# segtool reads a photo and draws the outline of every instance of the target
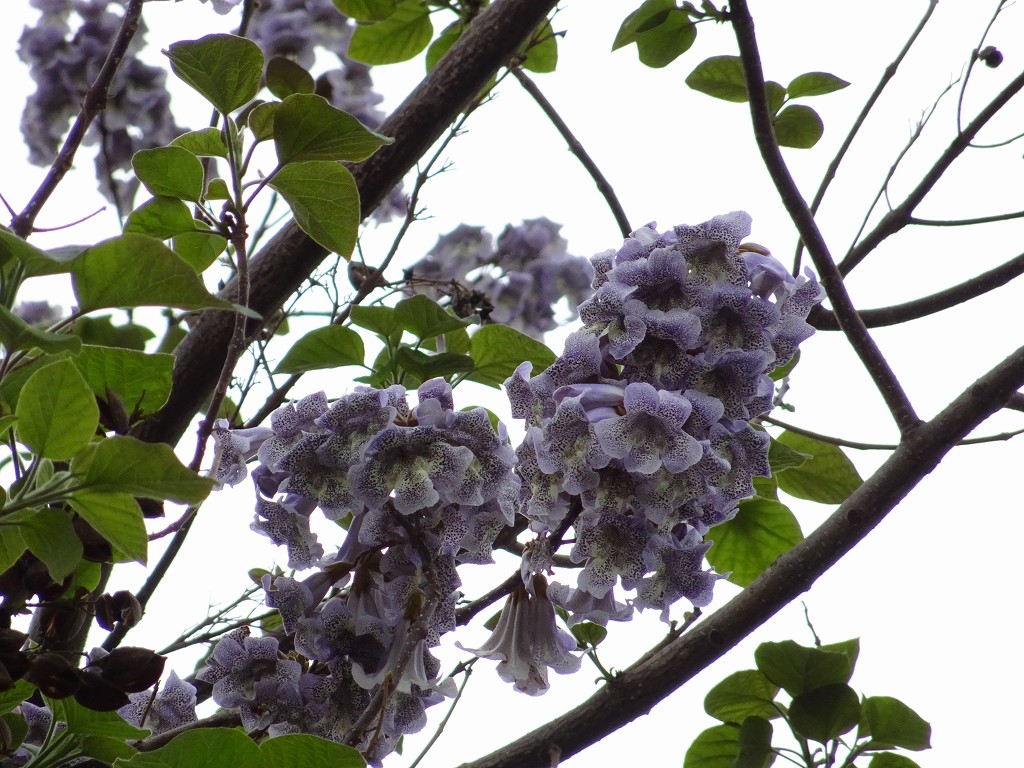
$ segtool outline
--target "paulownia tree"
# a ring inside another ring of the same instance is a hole
[[[687,52],[701,28],[732,32],[739,55],[716,55],[693,66],[686,85],[715,98],[746,104],[756,144],[801,245],[789,267],[749,237],[751,221],[742,210],[664,229],[629,221],[610,184],[531,77],[555,70],[561,29],[552,1],[212,0],[217,13],[238,15],[237,34],[198,34],[168,47],[165,70],[140,61],[144,1],[32,0],[40,18],[21,37],[20,52],[38,86],[21,119],[32,160],[50,170],[0,235],[0,423],[6,448],[0,514],[0,750],[4,765],[357,765],[389,763],[405,735],[428,726],[481,658],[496,661],[499,676],[525,695],[547,691],[550,672],[575,673],[587,655],[603,679],[588,701],[466,767],[554,766],[651,709],[796,598],[869,533],[949,452],[999,409],[1023,410],[1024,347],[1011,352],[931,418],[922,417],[873,338],[871,329],[937,314],[1002,286],[1024,271],[1022,256],[937,293],[876,310],[855,307],[844,279],[883,244],[912,225],[973,226],[1018,217],[1019,212],[935,223],[916,216],[921,202],[1024,85],[1020,72],[974,114],[961,105],[975,71],[1003,61],[986,37],[1005,9],[999,2],[961,77],[958,128],[920,180],[865,225],[845,254],[820,230],[814,216],[862,127],[936,8],[932,1],[861,111],[808,204],[779,148],[810,149],[822,137],[823,121],[806,101],[849,85],[834,74],[811,70],[783,84],[767,79],[746,0],[722,6],[648,0],[621,21],[613,48],[634,47],[645,65],[663,68]],[[730,675],[708,693],[705,709],[722,723],[699,734],[684,759],[691,766],[765,766],[781,755],[802,765],[914,766],[901,752],[928,748],[930,726],[897,698],[858,695],[850,685],[859,645],[853,640],[807,648],[790,641],[761,644],[750,669]],[[557,224],[540,217],[493,234],[467,224],[441,236],[429,253],[398,259],[404,236],[420,215],[419,196],[499,80],[524,87],[569,145],[603,194],[624,239],[590,259],[570,256]],[[254,588],[167,647],[209,646],[196,670],[165,670],[163,654],[127,643],[215,487],[251,482],[255,529],[286,549],[287,569],[253,570]],[[836,439],[786,425],[771,409],[786,408],[799,347],[815,330],[842,334],[884,401],[901,438],[875,472],[862,481]],[[122,219],[122,231],[94,245],[43,250],[32,243],[38,216],[85,147],[94,147],[98,186]],[[597,653],[604,636],[642,610],[659,611],[668,628],[629,668],[608,672]],[[371,68],[424,56],[428,73],[389,116],[380,111]],[[441,640],[484,614],[492,635],[448,672],[435,651]],[[69,278],[77,304],[68,317],[18,298],[26,282]],[[461,399],[464,381],[502,389],[522,437],[513,441],[496,415]],[[212,115],[208,126],[179,126],[169,107],[169,77],[206,99]],[[518,557],[481,595],[464,593],[461,566],[492,563],[498,550]],[[107,589],[116,564],[146,559],[149,540],[168,542],[135,590]],[[367,221],[395,221],[395,243],[381,260],[367,260],[359,246]],[[784,500],[789,496],[839,506],[805,537]],[[558,354],[543,344],[565,299],[578,324]],[[338,369],[334,389],[289,397],[306,373]],[[726,577],[744,590],[714,607],[714,584]],[[154,339],[144,307],[163,308],[164,337]],[[323,321],[304,335],[289,334],[289,323],[319,315]]]

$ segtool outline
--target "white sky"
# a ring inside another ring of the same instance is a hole
[[[923,766],[1011,765],[1021,707],[1017,691],[1024,681],[1011,585],[1023,530],[1014,479],[1021,460],[1020,443],[1011,441],[955,450],[855,551],[822,577],[804,599],[825,643],[860,635],[863,650],[851,685],[866,695],[896,695],[932,723],[934,750],[911,756]],[[557,74],[534,77],[614,185],[635,226],[654,219],[664,228],[740,208],[754,216],[753,240],[769,246],[785,262],[790,261],[795,237],[756,155],[745,106],[718,102],[688,90],[682,80],[704,56],[736,52],[730,28],[703,25],[695,48],[663,71],[641,67],[632,48],[608,52],[619,23],[634,3],[573,0],[557,18],[555,29],[566,30]],[[572,252],[585,255],[619,245],[617,229],[590,181],[530,100],[510,79],[451,149],[452,170],[431,182],[423,199],[434,218],[414,226],[402,254],[410,262],[457,223],[484,224],[496,235],[506,223],[543,215],[562,223]],[[853,83],[844,91],[807,101],[825,120],[826,135],[816,149],[784,152],[807,199],[878,77],[923,13],[925,1],[886,4],[883,11],[859,3],[752,2],[767,76],[784,83],[804,71],[827,70]],[[968,59],[996,3],[945,0],[862,134],[817,219],[835,253],[843,253],[890,164],[917,120]],[[1017,309],[1022,289],[1014,284],[946,315],[874,333],[922,417],[928,417],[1022,341]],[[245,571],[282,555],[249,530],[252,499],[246,485],[207,504],[183,554],[130,642],[158,647],[244,585]],[[944,288],[1017,255],[1024,240],[1020,222],[977,229],[907,230],[877,251],[847,281],[855,303],[866,308],[901,302]],[[714,683],[736,669],[750,668],[759,641],[790,639],[810,645],[801,606],[795,603],[652,713],[562,765],[641,764],[650,768],[677,766],[693,737],[716,722],[702,712],[702,698]],[[818,431],[863,441],[890,442],[897,434],[870,382],[838,334],[822,333],[806,343],[789,398],[798,411],[779,417]],[[522,697],[498,682],[491,663],[482,661],[446,733],[422,766],[445,768],[488,752],[590,695],[596,672],[553,678],[552,690],[542,698]],[[1021,148],[968,152],[918,211],[922,217],[959,218],[1022,209]],[[22,23],[33,15],[24,0],[8,0],[8,19],[0,28],[0,66],[7,94],[0,134],[6,148],[0,191],[18,209],[44,174],[27,163],[17,127],[22,100],[32,87],[13,51]],[[1000,70],[976,69],[964,104],[968,116],[1019,71],[1024,28],[1019,7],[1009,9],[989,37],[1007,56]],[[170,42],[228,26],[195,0],[147,5],[153,62]],[[897,201],[953,135],[954,90],[890,187]],[[91,157],[39,218],[42,227],[75,220],[102,205],[93,192]],[[626,625],[615,625],[600,654],[606,666],[625,667],[664,630],[654,614]],[[389,106],[396,104],[423,68],[418,61],[374,73]],[[37,239],[42,246],[114,235],[116,222],[109,211],[75,230]],[[1019,131],[1023,111],[1017,102],[982,137],[996,142]],[[207,112],[185,93],[174,96],[180,123],[204,124]],[[465,591],[473,596],[510,570],[470,568]],[[829,507],[793,502],[806,533],[831,512]],[[324,387],[336,395],[346,380],[325,376],[303,382],[296,395]],[[979,430],[980,435],[1021,427],[1020,414],[1003,414]],[[405,754],[387,764],[407,766],[429,736],[430,728],[407,741]],[[884,459],[880,453],[849,453],[865,477]],[[143,570],[126,567],[125,586],[137,586]],[[736,589],[720,582],[715,605],[722,605]],[[471,647],[486,636],[477,625],[462,640]],[[58,289],[48,282],[29,292],[52,297]],[[387,243],[377,236],[366,247],[383,255]],[[191,660],[182,658],[175,668],[187,673]],[[435,723],[444,715],[442,705],[430,711]],[[460,387],[460,406],[471,402]]]

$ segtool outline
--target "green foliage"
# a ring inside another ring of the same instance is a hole
[[[401,327],[395,316],[395,310],[390,307],[379,305],[369,306],[355,305],[351,311],[351,317],[353,324],[371,331],[383,339],[397,343],[401,336]]]
[[[100,736],[121,739],[142,739],[149,735],[150,731],[131,725],[115,712],[105,712],[92,710],[82,706],[71,697],[62,699],[45,699],[56,721],[66,723],[66,733],[75,736]]]
[[[790,724],[798,734],[809,740],[823,744],[848,732],[856,726],[860,718],[860,705],[856,692],[845,683],[835,683],[814,688],[794,697],[788,712]]]
[[[548,73],[556,71],[558,58],[558,40],[549,22],[545,21],[534,35],[532,42],[528,44],[522,66],[523,68],[536,73]]]
[[[208,293],[192,266],[158,240],[140,234],[126,234],[102,242],[86,250],[73,264],[73,285],[80,310],[86,312],[104,308],[155,306],[195,309],[209,308],[236,309],[235,305]]]
[[[194,41],[183,41],[172,44],[166,53],[170,60],[172,69],[177,76],[207,99],[218,111],[225,115],[242,106],[255,97],[259,89],[263,70],[263,55],[256,43],[244,38],[226,34],[211,34]]]
[[[828,94],[847,87],[850,83],[829,73],[821,72],[810,72],[797,76],[789,84],[785,90],[790,98],[807,97]]]
[[[106,399],[113,393],[121,400],[129,414],[137,412],[139,416],[154,413],[164,404],[170,392],[174,359],[171,354],[149,354],[134,350],[102,346],[84,345],[79,354],[71,359],[94,394],[99,398]]]
[[[422,340],[429,339],[459,328],[465,328],[473,324],[473,321],[458,317],[449,310],[442,307],[435,301],[424,295],[418,294],[401,301],[394,307],[394,318],[397,325]]]
[[[94,529],[118,551],[127,560],[146,564],[148,549],[148,538],[143,519],[142,513],[137,501],[129,493],[77,490],[68,499],[69,505]]]
[[[178,735],[162,748],[149,752],[139,753],[127,760],[119,760],[114,763],[114,768],[197,768],[201,765],[205,768],[364,768],[365,762],[355,749],[307,734],[294,734],[268,739],[258,745],[241,730],[223,728],[189,730]]]
[[[591,622],[585,621],[576,624],[571,627],[571,632],[581,647],[585,648],[590,647],[596,647],[607,637],[608,631],[604,626]]]
[[[693,89],[718,99],[742,104],[748,100],[746,82],[741,60],[738,56],[722,55],[709,58],[699,64],[686,79],[686,84]]]
[[[24,384],[16,409],[18,439],[40,457],[59,460],[69,459],[88,444],[96,432],[99,420],[99,412],[92,391],[73,363],[65,357],[43,367],[33,373]]]
[[[778,443],[807,456],[807,460],[798,466],[793,466],[779,472],[777,476],[780,489],[794,497],[826,504],[840,504],[861,485],[862,481],[855,467],[838,446],[785,430],[777,439]]]
[[[195,154],[184,148],[172,146],[137,151],[131,160],[137,178],[153,196],[164,196],[197,202],[201,199],[203,190],[203,169],[202,164]]]
[[[345,15],[360,22],[373,22],[382,21],[388,18],[394,13],[397,6],[397,0],[333,0],[335,7]]]
[[[370,21],[357,27],[350,43],[347,56],[370,65],[393,64],[411,59],[427,47],[434,35],[428,8],[422,0],[399,0],[392,13],[379,21]]]
[[[350,328],[334,324],[325,327],[316,329],[306,334],[295,343],[275,369],[275,373],[299,374],[313,370],[326,369],[350,365],[363,365],[365,353],[362,339],[359,334]]]
[[[554,362],[557,356],[545,345],[507,326],[492,324],[483,327],[473,334],[470,341],[470,352],[474,362],[474,368],[467,378],[473,381],[497,388],[509,377],[522,362],[527,361],[532,362],[534,371],[544,370]]]
[[[163,240],[194,230],[196,225],[189,207],[178,197],[160,196],[150,199],[130,213],[124,227],[125,233],[137,233]]]
[[[188,132],[172,140],[170,146],[183,148],[195,155],[201,156],[228,158],[228,151],[221,131],[212,127]]]
[[[311,74],[301,66],[290,59],[280,56],[275,56],[267,63],[265,79],[268,90],[279,99],[285,99],[292,94],[312,94],[315,87],[315,82]]]
[[[613,43],[612,51],[636,42],[640,61],[647,66],[658,68],[666,66],[688,50],[694,43],[697,33],[696,27],[690,17],[690,11],[676,6],[675,0],[648,0],[624,20]]]
[[[789,640],[781,642],[761,644],[755,652],[755,659],[758,668],[769,680],[783,689],[791,696],[796,696],[823,686],[848,683],[852,675],[854,665],[848,653],[817,648],[808,648]]]
[[[286,164],[275,175],[270,184],[287,202],[297,223],[303,231],[324,248],[348,260],[354,248],[361,216],[358,190],[350,172],[337,162],[325,159]]]
[[[83,546],[74,530],[69,515],[62,510],[51,508],[25,509],[6,515],[2,518],[5,525],[15,525],[27,548],[46,565],[51,578],[57,583],[61,582],[76,569],[82,558]]]
[[[8,352],[37,348],[44,352],[51,353],[56,353],[64,351],[75,353],[81,348],[81,339],[70,335],[45,331],[28,324],[4,306],[0,304],[0,341]]]
[[[931,726],[912,709],[898,699],[884,696],[866,697],[862,703],[862,715],[859,734],[863,737],[870,737],[870,743],[873,748],[882,748],[886,749],[897,747],[914,751],[919,751],[930,748]]]
[[[804,105],[789,105],[772,118],[772,123],[777,141],[782,146],[797,148],[809,148],[814,146],[823,135],[824,127],[822,120],[813,109]]]
[[[334,107],[322,97],[314,94],[296,93],[283,100],[273,115],[273,135],[278,158],[281,165],[310,161],[362,161],[374,154],[381,146],[391,143],[391,139],[368,129],[353,116]]]
[[[459,38],[462,34],[465,28],[464,24],[460,21],[452,24],[445,28],[439,36],[432,42],[427,50],[425,57],[425,66],[427,72],[431,71],[440,59],[446,54]]]
[[[737,515],[731,520],[716,526],[710,532],[708,538],[715,542],[707,553],[708,562],[720,573],[730,573],[728,580],[740,586],[747,586],[779,557],[804,538],[798,522],[789,508],[780,502],[761,498],[755,498],[739,502]]]
[[[750,716],[771,719],[780,716],[774,700],[780,689],[757,670],[742,670],[730,675],[711,689],[705,698],[704,707],[706,713],[726,723],[740,723]]]
[[[758,670],[745,670],[731,674],[709,692],[705,700],[705,712],[725,723],[701,732],[687,751],[683,768],[767,768],[779,754],[787,753],[795,764],[815,768],[821,754],[831,755],[829,765],[851,765],[856,756],[893,748],[928,749],[931,727],[907,706],[889,697],[868,697],[861,702],[849,682],[859,651],[859,642],[855,639],[809,649],[792,641],[761,644],[754,652]],[[799,743],[798,750],[773,744],[772,719],[783,718],[792,734]],[[915,763],[888,751],[873,756],[870,765],[880,768],[913,768]],[[792,697],[788,704],[776,698],[782,689]],[[850,752],[845,762],[836,754],[841,745]],[[843,736],[859,725],[855,741]],[[812,747],[812,741],[825,747]]]

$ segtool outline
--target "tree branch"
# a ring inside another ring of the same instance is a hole
[[[731,18],[740,51],[746,81],[754,133],[762,158],[781,199],[809,252],[834,310],[838,323],[878,389],[902,434],[907,436],[920,421],[894,373],[872,339],[851,300],[822,235],[783,159],[773,131],[753,22],[745,0],[738,0],[731,4]]]
[[[554,748],[565,758],[578,753],[643,714],[710,665],[812,585],[826,571],[862,540],[942,459],[960,440],[1006,402],[1024,383],[1024,347],[1020,348],[964,391],[932,420],[923,424],[902,442],[886,462],[815,531],[784,555],[743,592],[656,655],[627,668],[580,706],[483,758],[464,764],[460,768],[535,768],[548,765],[548,756]]]
[[[624,238],[628,237],[632,229],[628,219],[611,185],[593,160],[552,105],[529,76],[519,67],[513,67],[512,73],[545,114],[594,181],[599,191],[604,198]]]
[[[885,88],[895,75],[900,65],[923,30],[938,4],[938,0],[929,0],[928,8],[920,21],[897,56],[885,69],[880,80],[864,105],[839,149],[827,169],[810,206],[811,213],[816,214],[832,181],[833,181],[846,154],[874,106]],[[794,262],[793,274],[798,274],[800,270],[800,260],[803,248],[803,240],[797,246]]]
[[[116,37],[98,75],[86,94],[79,112],[57,156],[40,186],[30,199],[23,211],[12,219],[11,228],[19,237],[26,238],[33,232],[35,220],[42,208],[71,168],[75,155],[92,123],[105,107],[108,94],[115,74],[139,26],[144,0],[130,0],[125,7],[124,17]]]
[[[883,308],[860,310],[858,314],[866,327],[881,327],[895,325],[938,313],[983,295],[1004,285],[1024,273],[1024,253],[1005,263],[956,285],[930,295],[901,304]],[[818,330],[839,330],[840,326],[836,314],[817,305],[807,320]]]
[[[361,197],[363,218],[373,211],[394,186],[441,135],[462,110],[477,97],[494,73],[511,59],[546,16],[557,0],[502,0],[481,13],[454,46],[378,130],[395,141],[352,169]],[[231,335],[233,316],[230,312],[206,311],[177,348],[170,396],[161,410],[133,434],[150,442],[176,443],[215,384]],[[266,317],[278,309],[312,272],[327,252],[303,233],[293,221],[288,223],[254,256],[250,264],[250,307]],[[235,302],[238,285],[232,280],[219,295]],[[247,328],[247,339],[250,343],[259,326],[251,322]]]
[[[838,266],[841,273],[846,275],[883,241],[912,222],[911,215],[916,208],[957,158],[967,149],[980,131],[1024,86],[1024,71],[1022,71],[957,135],[917,185],[900,204],[887,213],[867,236],[852,248]]]

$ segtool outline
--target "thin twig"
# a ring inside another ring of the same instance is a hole
[[[977,47],[973,50],[964,75],[958,101],[956,115],[957,128],[958,132],[962,131],[962,124],[963,104],[968,83],[975,64],[979,58],[979,54],[990,31],[996,20],[1006,4],[1006,0],[999,0],[995,10],[988,22],[982,34]]]
[[[860,310],[858,314],[867,328],[896,325],[944,311],[986,294],[1008,283],[1024,273],[1024,253],[1005,263],[956,285],[930,295],[888,307]],[[835,314],[818,306],[813,309],[807,320],[818,330],[838,330],[840,326]]]
[[[131,42],[139,27],[144,0],[128,0],[120,27],[109,52],[99,73],[84,97],[81,109],[55,159],[42,182],[21,213],[12,219],[10,228],[20,237],[26,238],[33,232],[34,222],[42,208],[71,168],[76,153],[92,123],[105,107],[109,90],[118,67],[125,55]]]
[[[856,119],[838,151],[826,170],[818,189],[810,206],[811,213],[816,214],[829,187],[837,174],[838,169],[850,147],[877,101],[888,84],[894,77],[900,65],[923,30],[937,6],[938,0],[929,0],[928,8],[920,21],[897,56],[884,70],[881,78]],[[794,259],[793,275],[799,274],[803,247],[803,242],[799,240]]]
[[[761,421],[786,430],[818,441],[856,450],[873,450],[892,451],[898,449],[898,444],[887,443],[871,443],[854,441],[817,432],[796,426],[769,416],[760,416]],[[957,447],[999,442],[1005,442],[1024,433],[1024,428],[972,438],[965,438],[957,443]]]
[[[913,225],[940,227],[954,227],[975,225],[1019,219],[1024,217],[1024,211],[1013,212],[972,218],[945,220],[923,219],[912,216],[908,217],[908,224]]]
[[[467,686],[472,672],[472,667],[476,659],[474,659],[464,664],[464,678],[458,689],[456,694],[447,712],[438,725],[430,739],[413,762],[410,764],[409,768],[416,768],[440,737],[453,714],[457,705],[460,701]]]
[[[570,150],[579,160],[594,181],[599,191],[604,198],[624,238],[628,237],[632,229],[627,216],[611,185],[577,138],[536,84],[519,66],[511,68],[512,73],[527,92],[535,101],[568,145]]]
[[[879,221],[873,230],[854,246],[838,266],[841,273],[846,275],[887,238],[901,230],[910,223],[910,218],[916,208],[958,157],[969,147],[973,139],[984,127],[1024,86],[1024,71],[1022,71],[996,95],[950,143],[902,203],[896,206]]]
[[[920,420],[891,368],[872,339],[851,300],[823,237],[795,183],[782,157],[771,123],[759,53],[752,20],[745,0],[738,0],[731,5],[731,18],[738,43],[747,84],[750,108],[755,137],[764,163],[801,238],[806,244],[841,327],[851,345],[874,382],[902,434],[907,435],[920,424]]]

